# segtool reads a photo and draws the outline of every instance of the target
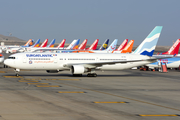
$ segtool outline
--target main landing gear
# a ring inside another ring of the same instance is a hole
[[[95,73],[89,73],[88,72],[87,77],[97,77],[97,74]]]
[[[16,69],[14,70],[15,72],[15,76],[18,77],[19,75],[20,69]]]

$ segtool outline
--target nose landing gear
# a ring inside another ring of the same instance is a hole
[[[18,77],[19,75],[20,69],[16,69],[14,70],[16,75],[14,76]]]

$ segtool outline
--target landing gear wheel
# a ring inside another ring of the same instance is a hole
[[[91,73],[87,74],[87,77],[97,77],[97,74],[95,73]]]
[[[20,74],[16,74],[16,77],[20,76],[18,75]]]

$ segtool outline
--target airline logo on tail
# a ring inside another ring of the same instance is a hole
[[[131,40],[121,52],[122,53],[131,53],[132,51],[133,46],[134,42],[134,40]]]
[[[40,47],[46,47],[48,42],[48,39],[46,39],[41,45]]]
[[[80,41],[80,39],[76,40],[72,40],[74,41],[65,49],[73,49],[78,48],[78,45]]]
[[[106,39],[102,46],[98,49],[100,50],[104,50],[107,49],[109,41],[109,39]]]
[[[24,46],[31,46],[32,45],[34,40],[31,39],[30,38]]]
[[[180,39],[178,39],[168,51],[161,54],[166,54],[173,55],[178,54],[180,45]]]
[[[92,45],[87,49],[89,50],[96,50],[99,40],[100,39],[96,39]]]
[[[156,26],[152,31],[147,37],[138,47],[134,52],[136,54],[146,55],[151,56],[153,55],[156,45],[162,29],[162,26]]]
[[[55,39],[53,39],[49,45],[46,47],[54,47],[55,41]]]
[[[65,44],[66,40],[67,39],[63,39],[63,41],[56,47],[59,48],[63,48]]]
[[[107,49],[107,51],[112,51],[116,49],[116,44],[117,46],[118,39],[115,39]]]
[[[118,47],[117,51],[120,51],[124,49],[127,44],[128,40],[129,39],[125,39],[122,44]]]
[[[35,44],[30,47],[39,47],[40,39],[38,39],[35,43]]]
[[[88,39],[85,39],[81,45],[80,45],[78,49],[83,50],[87,47],[86,46]]]

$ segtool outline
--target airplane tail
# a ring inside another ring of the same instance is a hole
[[[87,50],[96,50],[99,40],[100,39],[96,39],[94,42]]]
[[[55,41],[55,39],[53,39],[49,45],[46,47],[54,47]]]
[[[115,50],[117,51],[120,51],[124,49],[126,47],[128,40],[129,39],[125,39],[122,44],[118,47],[119,48]]]
[[[99,50],[103,50],[107,49],[109,41],[109,39],[106,39],[105,41],[99,49]]]
[[[80,50],[84,50],[86,47],[86,46],[88,39],[85,39],[81,45],[80,45],[78,49]]]
[[[134,42],[134,40],[131,40],[121,52],[122,53],[131,53],[132,51],[133,46]]]
[[[59,48],[63,48],[65,44],[66,40],[67,39],[63,39],[63,41],[56,47]]]
[[[40,39],[39,39],[30,47],[39,47]]]
[[[176,54],[177,55],[179,51],[180,44],[180,40],[179,38],[167,52],[161,53],[162,54],[175,55]]]
[[[78,40],[73,40],[73,42],[65,49],[73,49],[78,48],[78,45],[80,41],[80,39],[76,39]]]
[[[46,39],[41,45],[40,47],[46,47],[48,42],[48,39]]]
[[[117,46],[118,39],[115,39],[111,44],[106,50],[107,51],[112,51],[116,49],[116,44]]]
[[[151,32],[145,39],[137,48],[134,52],[134,54],[138,54],[143,55],[152,56],[153,54],[158,40],[162,29],[162,26],[156,26]]]
[[[33,39],[29,39],[24,46],[25,47],[27,47],[32,46],[32,45],[34,41]]]

